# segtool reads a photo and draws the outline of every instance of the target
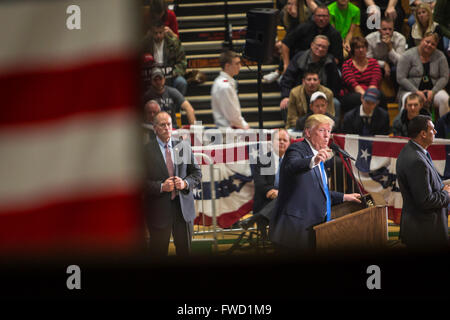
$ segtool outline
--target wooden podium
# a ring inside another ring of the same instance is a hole
[[[316,247],[318,251],[333,249],[354,249],[371,248],[373,249],[382,247],[386,245],[388,238],[387,207],[384,205],[379,205],[352,212],[352,205],[354,209],[356,204],[349,203],[345,203],[339,207],[332,210],[332,217],[334,220],[315,226],[314,228],[316,235]],[[362,206],[357,204],[356,206]]]

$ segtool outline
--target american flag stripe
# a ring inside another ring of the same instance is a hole
[[[43,69],[39,71],[6,75],[0,75],[0,93],[3,105],[8,107],[0,108],[0,126],[4,127],[35,124],[47,125],[47,122],[63,120],[76,114],[93,114],[110,110],[117,110],[121,109],[130,110],[131,103],[135,103],[138,94],[136,85],[132,80],[136,75],[135,62],[132,57],[122,56],[107,61],[98,56],[96,61],[89,60],[80,62],[80,66],[55,69]]]
[[[17,128],[0,129],[0,152],[2,156],[0,160],[0,211],[7,210],[12,207],[23,208],[38,206],[53,199],[78,198],[93,193],[103,193],[107,190],[118,189],[126,189],[133,186],[139,178],[139,171],[130,164],[138,164],[136,143],[132,143],[136,138],[134,120],[130,112],[124,110],[116,112],[106,112],[93,114],[86,116],[77,114],[64,120],[45,125],[36,125]]]
[[[43,206],[21,211],[13,211],[2,212],[0,219],[0,254],[20,254],[24,252],[31,252],[35,254],[70,248],[71,254],[75,253],[95,251],[121,251],[133,249],[139,241],[139,231],[137,227],[144,225],[137,213],[139,209],[137,196],[128,190],[123,193],[115,193],[109,192],[103,195],[96,194],[91,197],[87,197],[59,202],[49,202]]]
[[[66,26],[66,21],[70,15],[65,11],[74,2],[69,0],[57,1],[50,0],[38,1],[30,1],[19,0],[15,1],[1,1],[0,19],[2,26],[0,33],[1,44],[0,49],[0,74],[21,73],[46,69],[66,68],[80,65],[80,61],[96,60],[101,56],[105,61],[117,56],[128,55],[136,49],[139,23],[138,24],[137,8],[133,5],[133,1],[115,0],[80,0],[75,2],[81,9],[81,30],[69,30]]]
[[[119,250],[137,248],[137,239],[142,228],[139,200],[139,188],[142,176],[136,106],[138,95],[136,11],[134,3],[127,0],[82,0],[77,2],[81,9],[81,30],[66,29],[67,9],[72,1],[5,1],[0,4],[0,17],[3,27],[0,31],[0,93],[2,104],[0,113],[0,252],[4,252],[74,250],[88,251],[105,250]]]

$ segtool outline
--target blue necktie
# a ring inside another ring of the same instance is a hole
[[[282,159],[281,156],[279,159],[279,163],[277,171],[275,177],[275,178],[274,186],[277,190],[279,186],[279,178],[280,170],[283,157]]]
[[[325,173],[325,169],[323,163],[324,162],[320,162],[320,165],[322,180],[326,196],[327,208],[327,221],[330,221],[331,219],[331,201],[327,184],[327,179]]]

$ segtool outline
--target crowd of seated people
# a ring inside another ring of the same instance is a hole
[[[279,67],[270,75],[266,75],[266,83],[278,78],[281,96],[280,109],[286,129],[301,130],[301,119],[313,112],[311,96],[318,91],[323,93],[327,99],[319,99],[326,107],[325,112],[336,119],[335,132],[346,132],[351,125],[346,122],[364,115],[367,105],[365,98],[376,97],[375,114],[386,116],[388,103],[398,105],[397,124],[407,118],[405,98],[409,95],[418,96],[422,113],[431,114],[436,124],[441,116],[444,120],[449,110],[449,98],[448,89],[450,52],[446,29],[433,19],[433,12],[437,1],[427,0],[409,0],[412,11],[404,10],[405,1],[379,0],[362,0],[358,1],[340,0],[278,0],[277,4],[281,10],[280,23],[286,30],[286,36],[276,44],[280,52]],[[188,86],[184,77],[187,63],[178,33],[178,26],[174,12],[168,9],[165,0],[149,0],[151,24],[143,40],[144,56],[149,57],[153,67],[163,64],[163,76],[151,76],[152,67],[147,75],[147,83],[143,100],[157,100],[162,109],[172,115],[172,121],[176,124],[175,113],[183,109],[188,113],[188,122],[192,124],[195,120],[194,109],[184,97],[187,93]],[[170,93],[176,98],[170,98],[171,104],[165,103],[162,93],[155,94],[156,81],[165,78],[165,91]],[[382,85],[385,79],[395,94],[390,96],[385,95]],[[382,134],[399,134],[403,130],[395,130],[391,125],[386,133],[383,123]],[[405,12],[411,12],[407,26]],[[179,91],[174,92],[172,86]]]
[[[328,109],[327,112],[336,117],[336,132],[361,134],[361,129],[351,130],[358,118],[374,114],[383,118],[380,130],[364,130],[364,134],[384,134],[405,135],[403,127],[413,113],[431,114],[436,125],[441,117],[441,137],[446,137],[447,126],[443,124],[449,111],[449,97],[448,90],[450,51],[446,28],[433,20],[433,11],[437,1],[409,1],[412,7],[409,27],[403,1],[380,1],[370,0],[352,1],[346,0],[328,1],[297,1],[307,5],[312,15],[308,21],[299,23],[282,41],[282,58],[284,69],[280,82],[281,100],[280,107],[282,112],[287,107],[286,129],[298,130],[297,121],[311,110],[309,98],[313,92],[318,90],[326,94],[329,107],[335,106],[335,110]],[[313,67],[318,70],[318,83],[321,87],[311,92],[306,91],[305,72]],[[392,127],[384,123],[390,119],[387,110],[388,103],[398,106],[398,114]],[[412,94],[408,100],[421,105],[414,112],[406,110],[411,108],[404,100]],[[377,101],[371,111],[365,98]],[[392,95],[384,92],[382,82],[388,85]],[[317,43],[322,44],[326,44],[316,49]]]

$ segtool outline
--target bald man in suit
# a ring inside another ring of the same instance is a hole
[[[189,142],[172,139],[172,117],[166,112],[159,112],[154,118],[155,139],[151,139],[145,147],[146,156],[147,174],[145,185],[145,205],[147,225],[150,233],[150,240],[149,244],[151,254],[155,256],[167,256],[171,233],[172,233],[177,255],[186,256],[190,254],[193,225],[195,215],[194,199],[192,190],[201,182],[201,169],[196,163]]]
[[[403,203],[400,228],[400,240],[410,248],[448,247],[448,206],[450,202],[450,185],[444,185],[434,166],[430,156],[426,149],[433,143],[436,132],[430,116],[420,115],[410,120],[408,127],[408,134],[411,139],[400,152],[396,165],[397,179],[403,199]]]

